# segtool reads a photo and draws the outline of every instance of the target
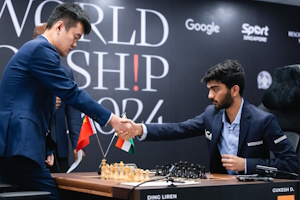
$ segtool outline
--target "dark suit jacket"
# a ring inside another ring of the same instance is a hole
[[[281,138],[285,138],[273,114],[265,112],[250,104],[244,101],[241,117],[239,142],[237,156],[242,157],[247,159],[247,174],[252,174],[256,173],[256,165],[261,165],[275,167],[281,170],[293,172],[297,173],[299,166],[297,155],[294,151],[288,139],[279,140]],[[220,160],[220,153],[217,146],[221,135],[223,123],[221,122],[224,109],[217,111],[212,104],[205,109],[204,113],[186,121],[179,123],[151,124],[147,124],[148,134],[146,140],[170,140],[181,139],[205,134],[208,143],[210,155],[210,172],[223,173],[227,173],[224,167],[222,167]],[[270,159],[270,150],[275,154],[275,159]]]
[[[37,38],[24,44],[8,63],[4,71],[0,87],[0,157],[8,157],[16,155],[21,155],[29,158],[37,162],[40,166],[45,167],[45,159],[46,153],[45,140],[50,124],[50,120],[55,110],[55,96],[59,97],[66,103],[83,112],[96,121],[102,126],[106,124],[111,114],[111,112],[100,105],[85,92],[78,89],[77,85],[68,77],[60,66],[60,58],[56,49],[42,36],[38,36]]]
[[[75,109],[71,106],[62,101],[60,106],[59,107],[55,112],[55,114],[51,122],[51,135],[56,145],[56,155],[60,158],[65,158],[69,156],[69,142],[68,138],[70,138],[72,149],[76,149],[78,139],[82,123],[81,114],[78,110]],[[73,80],[74,80],[73,73],[71,68],[63,65],[61,65],[62,68],[67,75]]]

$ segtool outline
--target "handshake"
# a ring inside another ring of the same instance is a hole
[[[115,130],[119,137],[123,139],[124,140],[130,140],[128,139],[133,138],[136,136],[142,136],[143,132],[143,128],[141,124],[137,124],[132,121],[132,120],[126,118],[128,117],[124,116],[121,118],[113,114],[113,115],[109,123]]]

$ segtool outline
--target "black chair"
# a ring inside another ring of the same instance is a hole
[[[273,81],[271,85],[265,92],[263,97],[262,102],[258,107],[263,110],[270,113],[274,114],[277,119],[279,125],[286,136],[291,143],[294,149],[298,153],[298,158],[300,161],[300,65],[291,65],[279,68],[274,71],[273,77]],[[299,174],[300,176],[300,169]]]
[[[278,123],[282,130],[289,140],[295,151],[297,152],[299,160],[300,160],[300,111],[296,110],[293,111],[289,110],[285,111],[277,110],[271,110],[267,108],[262,104],[261,103],[258,107],[263,110],[270,113],[274,114],[278,122]],[[273,157],[272,153],[270,157]]]

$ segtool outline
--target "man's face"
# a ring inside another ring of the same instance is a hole
[[[79,21],[75,27],[71,27],[67,32],[64,25],[61,28],[61,29],[58,34],[58,41],[56,45],[55,46],[60,56],[66,57],[69,52],[74,48],[77,46],[77,41],[81,38],[81,34],[82,36],[84,30],[83,26]]]
[[[233,98],[231,95],[230,89],[227,88],[226,85],[214,80],[212,80],[207,83],[207,87],[209,90],[208,98],[211,100],[215,107],[215,108],[219,110],[225,108],[225,109],[229,108],[232,104],[233,102]]]

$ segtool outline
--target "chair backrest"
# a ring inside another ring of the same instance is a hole
[[[287,137],[293,147],[296,152],[298,152],[300,147],[300,134],[296,133],[297,132],[284,131],[284,133]]]
[[[262,104],[258,106],[260,108],[275,115],[277,119],[278,123],[282,130],[287,136],[292,145],[300,158],[299,146],[300,128],[300,78],[300,64],[295,64],[282,67],[275,69],[272,79],[272,83],[268,89],[265,92],[262,99]],[[300,168],[299,173],[300,175]]]
[[[258,107],[263,110],[270,113],[274,114],[277,120],[279,125],[284,133],[287,137],[294,149],[298,155],[299,162],[300,160],[300,112],[296,110],[294,111],[271,110],[267,108],[262,104],[261,103]],[[270,157],[274,159],[274,156],[272,152],[270,152]],[[300,175],[300,168],[298,174]]]

